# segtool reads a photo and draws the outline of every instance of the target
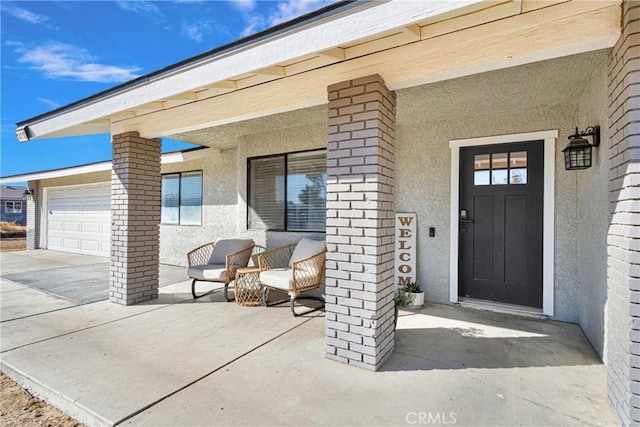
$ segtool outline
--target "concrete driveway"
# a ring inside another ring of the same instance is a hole
[[[0,277],[15,283],[26,285],[30,288],[34,288],[76,303],[84,303],[95,302],[108,299],[109,277],[109,259],[107,258],[44,250],[29,251],[3,252],[0,258]],[[187,280],[186,268],[160,264],[160,286],[165,286],[182,281]]]
[[[324,314],[293,319],[287,307],[242,307],[224,302],[220,290],[194,302],[190,295],[189,280],[160,288],[160,299],[127,308],[104,301],[64,307],[1,322],[0,365],[4,372],[39,395],[89,425],[368,425],[613,425],[617,422],[606,403],[606,370],[577,325],[529,319],[446,305],[429,305],[419,312],[403,312],[398,323],[395,351],[379,373],[365,371],[324,359]],[[12,303],[27,310],[30,305],[55,305],[59,297],[0,278],[0,309],[4,312],[8,294]]]

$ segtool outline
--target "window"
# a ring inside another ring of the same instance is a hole
[[[312,151],[249,159],[248,164],[249,205],[248,214],[248,228],[253,229],[297,231],[325,231],[326,221],[326,149]]]
[[[10,213],[14,214],[18,214],[22,213],[22,202],[18,201],[6,201],[5,204],[5,213],[10,214]]]
[[[511,152],[509,153],[479,154],[474,156],[474,185],[479,186],[490,185],[527,184],[527,152]]]
[[[161,199],[161,223],[166,224],[193,225],[201,225],[202,211],[202,171],[196,171],[194,172],[189,172],[166,174],[162,176]]]

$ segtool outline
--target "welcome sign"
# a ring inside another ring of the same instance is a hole
[[[395,280],[396,287],[403,286],[408,283],[417,281],[416,264],[416,247],[417,225],[417,213],[396,213],[395,220]]]

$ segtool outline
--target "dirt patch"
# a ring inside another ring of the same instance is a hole
[[[26,250],[26,238],[0,238],[0,252],[9,251],[17,251]]]
[[[44,426],[75,427],[84,426],[83,424],[65,414],[61,411],[39,399],[33,397],[19,385],[7,377],[4,373],[0,372],[0,423],[3,427]]]

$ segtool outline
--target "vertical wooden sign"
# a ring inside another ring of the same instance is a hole
[[[408,283],[417,281],[416,260],[416,254],[417,248],[416,244],[417,234],[417,213],[396,213],[395,220],[395,283],[396,287],[401,287]]]

